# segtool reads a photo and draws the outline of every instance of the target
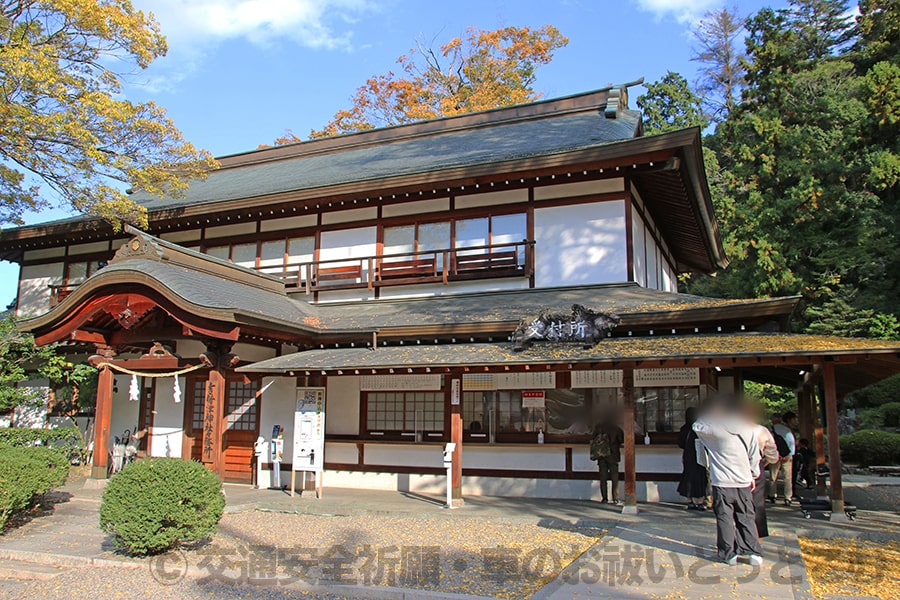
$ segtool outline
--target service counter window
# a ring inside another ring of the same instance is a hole
[[[685,422],[685,412],[688,407],[698,407],[706,395],[706,386],[681,387],[636,388],[635,393],[635,429],[637,434],[642,436],[647,433],[651,433],[651,441],[654,437],[653,434],[661,434],[655,441],[671,441]]]
[[[439,440],[443,437],[444,419],[444,393],[440,391],[434,392],[366,392],[366,430],[369,436],[381,439],[400,439],[412,441],[427,441],[431,439]]]
[[[618,398],[616,389],[547,389],[529,391],[507,390],[476,392],[466,391],[463,395],[463,413],[465,440],[475,442],[518,442],[527,443],[536,442],[538,430],[545,433],[545,442],[587,442],[594,426],[607,411],[615,409]]]

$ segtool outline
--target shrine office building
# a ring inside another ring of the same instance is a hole
[[[324,486],[442,494],[449,484],[454,501],[479,495],[599,499],[598,468],[589,455],[590,432],[603,414],[616,410],[626,435],[621,464],[626,511],[640,501],[675,500],[682,459],[676,440],[687,410],[715,392],[738,392],[745,381],[771,382],[797,390],[801,435],[815,441],[820,462],[831,462],[831,500],[841,502],[837,408],[843,394],[900,371],[899,343],[793,334],[788,325],[798,297],[728,300],[679,293],[679,275],[713,273],[728,267],[704,170],[699,128],[643,136],[641,113],[629,107],[626,87],[615,86],[563,98],[221,156],[219,169],[190,184],[183,198],[159,198],[136,192],[130,196],[149,211],[148,227],[116,229],[86,216],[0,232],[0,258],[21,264],[16,314],[40,344],[60,343],[75,361],[90,361],[100,369],[95,413],[90,414],[94,477],[107,478],[113,439],[126,430],[138,431],[143,454],[202,460],[226,482],[252,483],[255,441],[281,424],[286,448],[281,477],[289,479],[297,389],[324,389]],[[449,483],[441,451],[454,442]]]

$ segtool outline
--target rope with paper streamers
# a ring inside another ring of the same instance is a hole
[[[108,362],[96,364],[96,368],[108,367],[118,372],[125,374],[142,377],[155,378],[160,378],[175,377],[189,373],[206,367],[208,365],[201,364],[190,366],[177,371],[165,373],[149,373],[136,371]]]
[[[180,403],[182,394],[178,379],[179,376],[207,367],[203,364],[193,365],[177,371],[165,373],[149,373],[136,371],[108,362],[96,364],[97,369],[107,367],[118,372],[132,376],[129,392],[129,400],[134,401],[139,401],[139,392],[138,388],[137,377],[160,378],[172,377],[174,381],[173,390],[173,399],[175,403]]]

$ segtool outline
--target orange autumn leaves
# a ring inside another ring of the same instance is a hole
[[[536,68],[551,61],[556,50],[567,45],[568,39],[552,26],[546,25],[537,29],[510,27],[487,31],[470,27],[464,36],[455,38],[437,48],[417,42],[416,47],[398,59],[399,72],[392,71],[369,78],[352,96],[350,108],[339,110],[323,128],[310,132],[310,138],[320,138],[372,129],[526,103],[538,100],[542,95],[534,86]],[[276,145],[297,142],[301,139],[288,130],[285,135],[275,140]]]

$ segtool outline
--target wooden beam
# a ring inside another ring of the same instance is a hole
[[[91,476],[95,479],[106,479],[108,475],[108,460],[114,376],[109,366],[101,367],[98,377],[97,396],[94,430],[93,459]]]
[[[624,467],[625,483],[625,491],[624,504],[622,514],[637,514],[636,491],[636,477],[635,458],[634,377],[632,368],[623,368],[623,377],[622,388],[624,410],[623,415],[623,421],[625,460]]]
[[[827,416],[829,465],[832,509],[831,516],[832,521],[844,522],[848,520],[844,510],[844,499],[843,495],[839,435],[839,422],[835,373],[835,366],[833,362],[827,361],[823,363],[823,380],[825,395],[826,412]]]

